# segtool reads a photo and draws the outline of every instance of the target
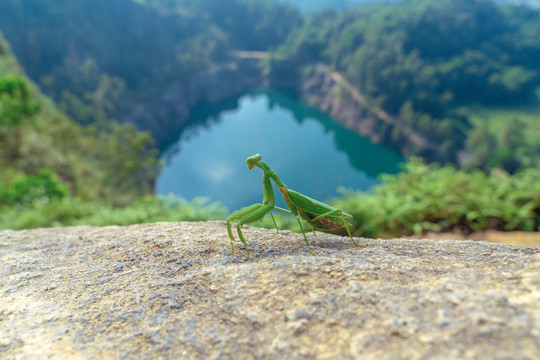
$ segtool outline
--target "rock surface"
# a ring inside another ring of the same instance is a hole
[[[358,240],[369,245],[365,248],[355,248],[348,238],[324,234],[307,234],[316,256],[310,256],[301,235],[246,227],[244,233],[251,250],[251,258],[246,261],[244,249],[237,245],[234,254],[229,257],[230,245],[224,222],[138,224],[124,227],[81,227],[0,232],[0,359],[55,358],[106,358],[315,359],[392,359],[407,358],[536,359],[540,351],[540,249],[482,242],[442,240]]]

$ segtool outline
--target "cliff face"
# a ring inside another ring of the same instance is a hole
[[[243,94],[261,84],[262,78],[254,63],[249,61],[241,61],[236,63],[224,65],[196,73],[186,79],[175,81],[167,91],[157,98],[147,102],[137,105],[134,110],[123,118],[123,122],[133,123],[140,131],[149,131],[158,145],[167,141],[172,133],[176,133],[188,122],[191,108],[196,105],[204,103],[211,103]]]
[[[301,234],[246,227],[243,231],[251,251],[251,258],[245,262],[245,250],[238,246],[232,256],[225,222],[135,224],[128,227],[82,227],[0,232],[0,358],[114,358],[251,359],[255,358],[336,359],[456,358],[463,359],[536,359],[540,349],[540,249],[472,241],[392,240],[356,239],[367,248],[356,248],[348,238],[325,234],[308,235],[315,257],[309,254]]]
[[[352,131],[369,138],[376,143],[381,143],[394,148],[404,155],[415,155],[434,160],[446,160],[439,147],[417,132],[403,124],[399,119],[390,115],[383,110],[371,104],[357,89],[338,73],[332,71],[320,63],[315,69],[303,75],[300,80],[297,89],[303,100],[309,104],[332,116]]]

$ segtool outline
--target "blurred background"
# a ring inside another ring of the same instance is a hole
[[[0,5],[0,229],[18,229],[50,226],[128,224],[141,222],[226,219],[229,213],[262,200],[261,169],[248,170],[244,159],[258,152],[290,188],[353,213],[352,227],[356,236],[407,236],[446,231],[465,236],[478,231],[540,231],[540,1],[484,0],[112,0],[1,0]],[[279,216],[280,227],[298,230],[292,217]]]

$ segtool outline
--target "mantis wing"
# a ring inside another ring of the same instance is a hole
[[[291,211],[296,212],[315,229],[321,231],[346,236],[350,236],[347,227],[347,223],[345,218],[353,216],[338,209],[290,189],[280,189],[287,204],[291,209]]]

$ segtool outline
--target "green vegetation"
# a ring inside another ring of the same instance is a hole
[[[354,215],[355,234],[362,236],[395,236],[417,234],[427,231],[457,231],[468,233],[478,230],[491,229],[506,231],[514,230],[531,231],[540,231],[540,173],[535,169],[526,169],[514,175],[496,169],[490,174],[477,170],[469,172],[458,170],[451,166],[426,165],[420,161],[414,159],[405,164],[402,172],[396,175],[387,175],[382,177],[382,184],[376,186],[372,193],[358,193],[344,192],[343,199],[336,200],[334,204]]]
[[[4,207],[17,206],[29,207],[42,203],[47,203],[54,199],[61,199],[69,196],[69,188],[59,180],[55,171],[51,169],[44,169],[37,175],[28,175],[17,178],[10,187],[4,187],[0,188],[0,202]]]
[[[536,106],[526,107],[520,106],[518,107],[471,107],[469,111],[471,122],[475,125],[467,140],[466,146],[475,156],[465,164],[470,168],[490,169],[500,167],[514,173],[518,168],[540,168],[540,128],[539,124],[540,116],[540,109]]]
[[[226,218],[227,209],[215,203],[210,203],[205,199],[195,199],[191,203],[181,199],[151,196],[144,197],[125,207],[115,207],[102,203],[85,201],[81,198],[68,197],[61,198],[44,198],[30,206],[19,206],[0,209],[0,229],[22,229],[57,226],[92,225],[96,226],[115,225],[123,225],[167,221],[199,221]]]
[[[96,126],[82,127],[72,122],[53,106],[21,72],[10,53],[7,44],[0,37],[0,67],[5,71],[0,78],[0,229],[19,229],[50,226],[126,224],[157,221],[218,219],[225,217],[226,209],[216,204],[209,204],[202,198],[189,203],[183,200],[150,196],[158,169],[157,155],[150,137],[146,134],[139,133],[130,125],[109,124],[110,132],[96,131]]]
[[[159,167],[158,158],[151,139],[147,134],[139,133],[130,125],[109,124],[109,131],[98,131],[95,126],[82,127],[71,121],[57,109],[50,99],[42,95],[35,85],[23,74],[4,39],[0,37],[0,123],[0,212],[6,212],[8,207],[32,206],[44,199],[62,198],[69,195],[113,205],[126,205],[143,196],[151,193]]]
[[[514,6],[501,7],[484,0],[435,0],[405,1],[393,5],[379,4],[358,7],[337,13],[327,12],[308,17],[303,27],[293,32],[267,65],[270,78],[275,80],[298,77],[319,62],[327,64],[339,72],[376,106],[380,107],[391,115],[401,120],[392,131],[390,142],[400,141],[400,133],[406,128],[412,129],[440,146],[446,156],[442,159],[429,159],[458,162],[463,149],[473,159],[472,166],[482,162],[475,159],[485,157],[483,149],[477,147],[478,141],[468,140],[481,126],[472,127],[466,107],[514,106],[537,103],[536,89],[540,86],[540,21],[540,11]],[[522,160],[519,151],[513,155],[515,162],[500,154],[508,151],[494,148],[483,168],[502,167],[510,171],[530,165]],[[537,154],[533,163],[540,164]],[[524,150],[533,154],[534,149]],[[508,123],[508,127],[520,125]],[[540,114],[538,106],[535,114]]]
[[[96,132],[91,128],[84,129],[73,123],[57,110],[46,110],[47,100],[35,90],[27,79],[21,75],[8,74],[0,77],[0,186],[15,186],[19,180],[20,176],[35,175],[46,169],[51,169],[64,183],[69,185],[71,193],[91,200],[106,201],[116,205],[126,204],[143,195],[151,192],[159,167],[157,153],[153,148],[153,142],[147,134],[137,133],[131,125],[113,125],[111,132]]]
[[[445,157],[437,160],[462,164],[459,170],[451,166],[428,165],[413,159],[405,164],[402,174],[383,176],[381,184],[368,193],[346,192],[333,204],[354,215],[353,226],[356,236],[394,236],[416,234],[426,231],[472,231],[486,229],[540,231],[540,104],[540,11],[523,7],[499,6],[485,0],[405,0],[397,4],[366,5],[336,13],[328,11],[302,18],[293,8],[278,1],[238,0],[1,0],[0,5],[0,27],[20,60],[21,66],[0,34],[0,229],[19,229],[45,226],[126,224],[159,221],[223,219],[228,211],[218,204],[152,196],[159,168],[158,153],[151,137],[117,121],[137,104],[157,97],[174,82],[188,82],[192,73],[230,62],[229,50],[275,50],[265,69],[271,83],[298,78],[321,62],[341,74],[373,104],[401,122],[388,132],[395,142],[403,138],[403,129],[412,129],[442,148]],[[298,229],[295,218],[277,216],[280,228]],[[262,225],[274,227],[269,219]]]

